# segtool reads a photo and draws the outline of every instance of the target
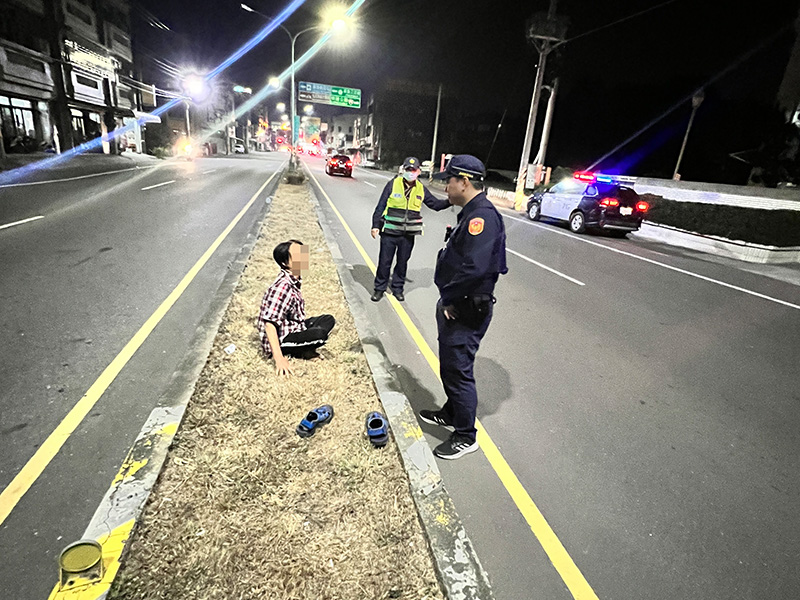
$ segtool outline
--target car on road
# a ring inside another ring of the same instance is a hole
[[[244,154],[245,152],[245,147],[243,143],[237,142],[234,146],[234,152],[238,154],[239,153]]]
[[[628,233],[638,230],[649,208],[648,203],[642,200],[632,187],[636,178],[588,172],[576,172],[571,179],[565,179],[543,192],[536,192],[530,198],[527,205],[527,213],[530,219],[537,221],[542,217],[568,223],[571,232],[581,233],[588,229],[608,230],[618,237],[623,237]]]
[[[352,177],[353,162],[349,156],[341,154],[336,154],[329,157],[326,163],[325,171],[327,175],[342,174],[348,177]]]

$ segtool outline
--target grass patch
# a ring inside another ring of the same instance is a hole
[[[271,212],[229,306],[164,469],[139,524],[127,558],[108,597],[112,599],[314,599],[443,599],[395,444],[375,450],[363,434],[366,412],[382,409],[332,259],[311,204],[307,187],[280,185]],[[273,362],[262,357],[254,322],[262,294],[278,273],[271,253],[277,242],[297,237],[311,248],[311,269],[302,286],[308,314],[332,313],[338,321],[321,361],[293,361],[295,377],[277,378]],[[300,439],[293,430],[308,410],[325,403],[335,406],[335,418],[312,438]],[[230,356],[222,350],[232,342],[238,349]]]

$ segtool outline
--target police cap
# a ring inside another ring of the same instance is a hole
[[[464,177],[472,181],[482,182],[485,177],[485,166],[479,159],[471,155],[463,154],[453,156],[444,171],[437,173],[433,176],[434,179],[443,180],[453,176],[460,177]]]
[[[413,169],[415,170],[420,169],[420,162],[418,158],[414,157],[407,157],[404,161],[402,166],[403,170]]]

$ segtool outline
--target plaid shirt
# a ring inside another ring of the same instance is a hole
[[[289,334],[306,330],[305,304],[300,291],[301,281],[293,276],[290,271],[282,270],[276,279],[265,292],[256,325],[258,330],[263,350],[268,357],[272,353],[265,330],[265,324],[269,322],[276,326],[279,340],[282,341]]]

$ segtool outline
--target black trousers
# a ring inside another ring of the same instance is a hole
[[[325,344],[335,324],[335,318],[328,314],[310,318],[305,321],[307,329],[301,332],[291,333],[285,336],[281,344],[281,350],[284,355],[301,358],[305,358],[314,354],[316,349]]]
[[[391,266],[396,253],[397,258],[391,280],[391,288],[393,292],[403,292],[407,271],[407,264],[414,246],[415,236],[411,235],[393,235],[381,232],[380,241],[380,251],[374,286],[374,290],[386,291],[389,281]]]
[[[487,313],[479,319],[473,319],[467,324],[462,316],[453,321],[445,318],[441,301],[437,303],[436,316],[439,346],[440,374],[447,400],[442,409],[453,424],[455,432],[474,441],[476,436],[475,424],[478,400],[474,375],[474,361],[481,341],[487,330],[492,318],[493,309],[491,303],[487,308]]]

